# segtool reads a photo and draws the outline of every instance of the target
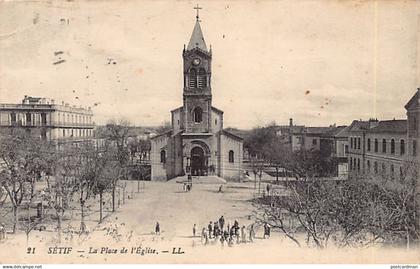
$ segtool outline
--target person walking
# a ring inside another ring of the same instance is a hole
[[[209,239],[213,238],[212,237],[213,229],[212,221],[211,220],[208,226],[208,231]]]
[[[158,235],[160,235],[160,226],[159,222],[156,222],[155,230],[155,234]]]
[[[271,196],[270,195],[271,186],[269,182],[266,187],[267,192],[267,196]]]

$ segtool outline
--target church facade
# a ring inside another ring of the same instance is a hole
[[[243,142],[242,138],[223,129],[223,111],[212,106],[211,76],[212,50],[208,50],[204,39],[199,20],[198,15],[189,44],[183,51],[183,106],[171,111],[171,130],[151,138],[151,174],[152,180],[169,180],[175,177],[188,175],[197,176],[217,176],[227,180],[239,180],[242,174]]]

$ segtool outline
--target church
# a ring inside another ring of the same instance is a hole
[[[212,49],[207,48],[201,28],[197,9],[196,22],[188,46],[183,48],[183,105],[171,111],[171,130],[151,138],[151,179],[165,181],[180,176],[216,176],[228,180],[240,180],[242,173],[243,142],[242,138],[223,129],[223,111],[212,106],[211,68],[212,60]]]

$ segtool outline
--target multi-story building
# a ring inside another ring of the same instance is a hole
[[[349,145],[348,164],[350,177],[356,177],[362,175],[372,175],[379,174],[391,177],[398,177],[403,178],[410,172],[418,173],[420,161],[418,154],[417,143],[419,139],[419,133],[418,129],[419,123],[420,101],[420,88],[410,100],[405,107],[407,111],[407,119],[377,121],[379,120],[359,121],[353,121],[349,128],[349,134],[348,141]]]
[[[20,127],[24,129],[33,136],[38,136],[42,139],[55,143],[59,145],[63,143],[72,142],[77,143],[93,138],[94,127],[93,114],[91,108],[87,108],[72,106],[66,103],[56,104],[53,99],[25,96],[21,103],[17,104],[0,104],[0,132],[5,133],[9,132],[15,128]]]
[[[336,164],[334,167],[331,167],[331,171],[325,171],[329,174],[343,179],[347,177],[348,167],[347,163],[348,139],[347,140],[348,132],[347,133],[348,127],[344,126],[337,126],[333,125],[326,127],[307,127],[303,125],[293,125],[293,120],[289,119],[289,125],[276,126],[276,135],[281,137],[285,143],[289,144],[291,151],[297,151],[301,150],[312,151],[320,151],[322,155],[327,158],[333,158]]]
[[[406,156],[406,152],[407,120],[390,120],[388,121],[379,121],[376,126],[367,130],[365,136],[364,146],[365,153],[362,167],[358,167],[358,172],[378,174],[379,173],[388,174],[394,177],[397,172],[402,176],[404,168],[404,160]]]
[[[418,174],[420,169],[420,155],[418,151],[418,142],[420,139],[420,133],[419,129],[420,123],[420,87],[413,97],[409,101],[405,106],[405,108],[407,111],[407,143],[406,147],[408,150],[406,161],[412,165],[417,166],[417,168],[414,172]]]

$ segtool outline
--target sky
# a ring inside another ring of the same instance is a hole
[[[246,129],[271,123],[287,124],[291,117],[295,123],[309,126],[348,125],[355,119],[406,119],[404,106],[420,86],[420,47],[419,43],[420,7],[415,1],[189,1],[123,1],[111,0],[106,1],[42,1],[0,2],[0,103],[19,103],[24,95],[48,97],[60,102],[93,107],[96,124],[104,124],[110,119],[124,118],[136,125],[155,126],[170,120],[170,111],[182,105],[182,51],[184,44],[188,44],[195,22],[194,6],[198,4],[203,8],[200,12],[201,26],[207,46],[211,45],[213,54],[212,79],[213,106],[224,111],[224,126]]]

